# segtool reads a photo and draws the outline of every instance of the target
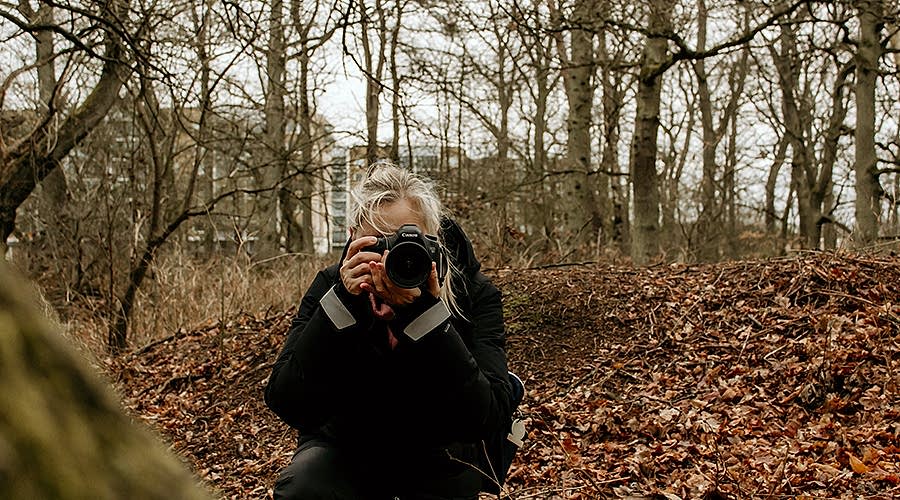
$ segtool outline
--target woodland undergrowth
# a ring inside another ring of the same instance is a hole
[[[497,269],[489,272],[504,294],[510,366],[525,379],[528,394],[519,411],[528,428],[528,437],[513,466],[503,497],[516,499],[669,498],[893,498],[900,493],[900,267],[893,256],[809,253],[787,258],[700,265],[663,265],[639,269],[601,264],[530,270]],[[129,412],[158,430],[171,445],[222,498],[268,498],[277,472],[291,459],[295,434],[263,406],[262,391],[293,314],[292,306],[211,316],[203,323],[176,329],[119,357],[101,356],[100,363],[115,383]]]

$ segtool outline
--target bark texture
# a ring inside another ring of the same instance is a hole
[[[0,498],[11,500],[55,499],[111,500],[116,499],[201,499],[208,498],[182,464],[174,457],[146,430],[136,426],[124,415],[111,393],[87,368],[85,364],[47,323],[33,305],[36,301],[23,292],[28,286],[0,262]]]
[[[875,146],[875,91],[879,60],[883,51],[880,41],[883,24],[883,6],[880,0],[863,0],[856,3],[859,13],[859,43],[857,55],[856,80],[856,109],[855,154],[856,194],[855,213],[857,226],[854,236],[857,245],[865,246],[874,242],[878,236],[880,212],[880,200],[883,193],[878,177]]]

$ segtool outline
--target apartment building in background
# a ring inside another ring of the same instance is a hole
[[[314,238],[316,252],[320,254],[342,249],[348,240],[349,232],[349,216],[353,207],[352,190],[366,178],[368,171],[366,146],[358,145],[349,148],[335,147],[331,149],[330,161],[325,170],[326,188],[314,201]],[[426,145],[414,145],[411,152],[409,147],[401,147],[398,161],[399,165],[439,182],[458,176],[460,162],[466,160],[458,148],[443,148]],[[380,158],[388,159],[392,156],[388,147],[379,147],[376,154]]]
[[[343,248],[349,236],[349,217],[353,203],[351,192],[367,175],[366,145],[342,146],[335,141],[330,125],[319,119],[314,121],[311,135],[314,141],[311,165],[301,164],[295,123],[289,119],[286,129],[286,172],[275,172],[263,139],[265,130],[258,114],[205,115],[195,108],[162,109],[157,117],[161,134],[153,145],[129,105],[113,108],[103,122],[60,165],[66,176],[72,217],[80,222],[77,230],[88,235],[97,233],[96,227],[135,227],[117,234],[131,234],[146,226],[147,209],[152,205],[153,189],[157,189],[167,217],[185,206],[184,194],[191,189],[193,210],[212,199],[223,197],[209,213],[184,222],[172,239],[196,255],[241,252],[254,256],[292,251],[286,240],[286,225],[301,226],[310,220],[315,254],[325,254]],[[439,181],[458,176],[463,155],[459,149],[419,144],[399,148],[398,164]],[[38,245],[53,231],[53,212],[39,202],[41,187],[33,198],[20,209],[16,232],[10,239],[11,247],[25,242]],[[23,112],[0,116],[8,130],[35,117]],[[311,218],[302,217],[302,196],[310,196]],[[393,157],[389,147],[379,147],[376,156],[387,159]],[[72,234],[69,238],[96,247],[84,234]],[[154,178],[154,167],[166,166],[161,178]],[[263,239],[275,234],[278,240],[264,243]]]

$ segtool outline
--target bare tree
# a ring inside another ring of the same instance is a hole
[[[669,115],[667,120],[660,119],[659,162],[658,174],[660,210],[659,248],[663,251],[672,252],[678,247],[680,255],[689,256],[691,248],[697,238],[696,227],[685,214],[691,212],[688,186],[684,185],[685,172],[689,170],[689,159],[692,155],[691,147],[692,133],[697,127],[698,113],[696,90],[691,84],[691,74],[687,71],[673,71],[671,78],[667,79],[662,100],[666,103],[685,103],[686,113],[676,113],[662,105],[661,112],[666,111]]]
[[[879,63],[883,50],[881,36],[884,20],[883,4],[881,0],[859,0],[853,3],[859,12],[859,39],[856,57],[856,86],[855,90],[856,102],[855,159],[854,169],[856,176],[856,200],[855,207],[856,225],[854,236],[857,245],[865,246],[874,242],[878,238],[881,201],[883,191],[879,179],[877,159],[875,148],[875,92]]]
[[[597,53],[599,74],[599,86],[602,91],[599,142],[601,179],[605,176],[609,176],[611,214],[611,222],[609,239],[616,244],[622,253],[630,255],[630,217],[629,213],[630,199],[630,187],[627,183],[628,176],[623,174],[624,169],[619,160],[619,149],[626,88],[625,77],[626,73],[621,67],[626,58],[626,45],[619,42],[615,48],[611,46],[615,41],[614,35],[606,30],[598,33]],[[607,18],[609,13],[601,12],[601,18]],[[600,181],[601,190],[605,183]]]
[[[775,207],[777,180],[780,171],[785,161],[788,148],[788,139],[785,137],[778,141],[772,164],[768,171],[765,187],[765,217],[764,221],[766,233],[773,237],[776,233],[776,222],[778,218]]]
[[[647,23],[642,32],[645,38],[638,77],[635,123],[631,151],[631,174],[634,197],[634,222],[632,234],[632,259],[639,264],[646,263],[659,255],[659,197],[658,176],[656,171],[657,149],[656,136],[659,129],[660,93],[661,78],[673,65],[683,60],[697,60],[716,56],[727,50],[744,45],[754,38],[763,30],[799,8],[805,2],[795,1],[788,5],[779,5],[766,17],[747,29],[742,29],[723,41],[703,50],[689,47],[683,37],[674,32],[671,18],[674,7],[672,3],[659,0],[649,0],[647,4]],[[674,44],[675,50],[669,54],[668,47],[669,42]]]
[[[672,32],[671,21],[673,3],[667,0],[648,0],[648,29],[642,55],[637,89],[635,123],[631,149],[630,170],[633,188],[634,218],[632,237],[633,246],[632,257],[635,263],[640,265],[647,264],[659,254],[659,191],[656,166],[657,154],[657,134],[659,127],[661,80],[663,66],[668,62],[666,33]]]
[[[199,191],[204,196],[213,196],[215,192],[215,174],[216,170],[213,145],[213,131],[210,123],[215,119],[214,113],[212,89],[218,84],[214,81],[214,72],[211,66],[213,61],[212,53],[215,49],[215,26],[212,27],[214,10],[211,0],[198,0],[189,5],[191,21],[197,38],[187,45],[196,53],[199,68],[198,77],[199,81],[198,112],[196,120],[196,132],[192,174],[189,179],[189,183],[199,183],[199,186],[189,185],[188,192]],[[175,197],[174,168],[166,168],[163,173],[164,181],[160,182],[162,197]],[[209,220],[204,231],[202,243],[208,253],[212,251],[218,238],[218,227]],[[175,208],[170,201],[170,207],[163,207],[164,212],[168,217]],[[170,138],[176,134],[168,134]]]
[[[178,84],[174,76],[165,71],[164,61],[139,60],[137,88],[124,102],[131,105],[131,113],[121,113],[132,126],[114,132],[121,138],[131,137],[133,144],[130,150],[118,151],[119,159],[127,159],[129,172],[134,242],[121,293],[117,293],[117,280],[110,276],[110,296],[117,298],[110,317],[108,345],[111,350],[120,351],[128,346],[130,325],[139,294],[161,249],[187,221],[201,217],[211,217],[219,203],[243,193],[270,194],[274,187],[264,185],[254,189],[237,186],[221,190],[215,189],[214,169],[235,172],[237,156],[222,145],[216,146],[215,127],[222,127],[222,119],[215,114],[213,107],[213,94],[225,80],[223,76],[248,49],[248,44],[238,45],[234,54],[221,62],[220,73],[215,73],[206,49],[210,11],[190,17],[201,35],[197,39],[179,40],[197,52],[199,68],[199,108],[193,107],[190,93],[180,97],[175,91]],[[233,130],[229,141],[236,141],[238,151],[247,149],[248,130]],[[159,40],[147,36],[143,41],[142,53],[157,54],[154,46]],[[212,156],[233,158],[231,164],[214,164]],[[160,105],[159,89],[169,93],[167,106]],[[110,274],[116,273],[114,251],[110,249]],[[137,202],[142,192],[148,194],[145,206]],[[110,234],[118,230],[114,221],[107,227]],[[165,15],[158,12],[146,11],[143,16]],[[199,8],[206,9],[209,5],[204,1]],[[111,169],[122,162],[113,162]]]
[[[838,27],[829,31],[827,22],[820,25],[815,36],[802,38],[813,42],[801,47],[795,22],[803,17],[788,18],[780,25],[778,43],[769,46],[777,73],[781,101],[780,109],[784,138],[790,148],[791,188],[796,195],[800,242],[803,248],[821,248],[823,229],[828,224],[839,224],[833,216],[836,205],[834,194],[834,170],[838,157],[839,140],[847,133],[848,127],[844,124],[847,113],[845,87],[854,67],[853,62],[841,48],[845,35],[841,27],[846,12],[837,3],[830,12],[835,17],[831,24]],[[821,87],[830,88],[830,96],[822,96]],[[831,57],[814,57],[818,53],[831,54]],[[831,103],[828,107],[820,106],[822,101]],[[833,246],[834,237],[830,235],[829,240]],[[823,47],[817,47],[815,43],[823,43]],[[835,78],[829,82],[831,73]]]
[[[523,180],[523,209],[528,230],[548,239],[559,237],[554,216],[556,200],[551,190],[552,183],[547,182],[550,175],[548,153],[549,118],[552,94],[562,76],[555,68],[554,48],[557,42],[554,36],[548,36],[550,29],[548,16],[542,10],[543,0],[533,0],[528,7],[518,6],[516,22],[516,33],[520,39],[522,56],[512,59],[531,108],[522,112],[523,119],[528,122],[531,132],[531,155],[526,155],[523,160],[526,164]]]
[[[73,277],[63,269],[65,263],[75,257],[73,252],[77,231],[69,209],[70,198],[65,170],[61,168],[55,168],[47,175],[37,191],[38,199],[36,204],[37,219],[44,230],[41,245],[41,252],[52,257],[43,261],[54,268],[65,282],[71,282]],[[55,49],[55,36],[52,30],[42,30],[31,33],[34,40],[34,63],[37,75],[37,101],[35,107],[35,116],[42,117],[51,116],[61,109],[65,109],[65,96],[56,73],[58,55]],[[54,21],[54,7],[48,3],[40,3],[35,11],[29,1],[21,0],[17,7],[19,13],[33,25],[52,25]]]
[[[360,27],[359,39],[363,49],[363,69],[366,81],[366,125],[367,151],[366,155],[367,163],[371,163],[378,159],[379,146],[378,141],[378,129],[380,117],[380,97],[384,87],[383,76],[386,57],[388,32],[386,27],[388,13],[385,8],[383,0],[376,0],[372,8],[367,7],[366,2],[359,2],[358,6],[360,19],[359,23]],[[373,24],[375,32],[373,40]]]
[[[510,124],[512,108],[522,84],[522,77],[515,66],[522,56],[515,32],[510,26],[515,22],[494,0],[486,2],[483,10],[467,9],[464,4],[437,18],[449,38],[450,46],[445,49],[432,47],[415,54],[417,67],[425,71],[421,78],[425,88],[447,94],[451,98],[487,132],[492,142],[489,154],[503,164],[512,158],[523,156],[520,148],[511,137]],[[445,68],[445,61],[452,61],[453,68]],[[447,57],[435,58],[435,53],[441,53]]]
[[[260,197],[261,214],[263,220],[273,221],[274,228],[262,231],[262,243],[257,254],[261,259],[271,257],[279,251],[285,224],[290,224],[288,219],[291,214],[286,213],[285,208],[281,202],[281,186],[275,187],[289,167],[289,156],[285,138],[287,123],[285,108],[287,59],[284,22],[285,16],[285,5],[283,0],[270,0],[268,4],[268,19],[266,31],[268,38],[265,53],[265,92],[264,115],[265,125],[264,142],[266,150],[265,163],[261,166],[259,174],[260,185],[272,188],[272,191]]]
[[[312,253],[314,249],[313,221],[314,209],[312,200],[323,178],[320,166],[315,165],[315,144],[322,139],[320,126],[316,131],[315,105],[313,93],[317,86],[313,66],[317,52],[333,35],[340,23],[332,23],[331,14],[324,9],[321,0],[272,0],[268,5],[263,83],[265,90],[263,110],[265,125],[263,140],[266,151],[256,175],[259,187],[272,190],[259,196],[258,204],[262,221],[272,221],[269,226],[263,226],[260,231],[264,245],[256,251],[256,258],[265,259],[282,251]]]
[[[128,2],[120,0],[97,7],[98,12],[86,12],[75,8],[70,12],[72,16],[90,20],[91,27],[77,32],[69,31],[63,24],[49,23],[36,23],[8,12],[0,12],[0,14],[24,32],[38,34],[53,32],[60,33],[76,49],[102,63],[100,74],[93,87],[71,113],[65,114],[50,100],[51,106],[27,135],[0,150],[0,241],[2,249],[6,249],[6,241],[15,228],[16,210],[45,178],[58,167],[65,156],[101,122],[116,101],[119,91],[130,71],[126,41],[122,37],[128,37],[128,31],[122,23],[128,19]],[[99,34],[100,39],[81,38],[82,33]],[[38,66],[45,66],[50,61],[43,61]],[[98,45],[102,47],[102,53],[97,52]]]
[[[315,193],[316,180],[320,177],[320,166],[316,166],[314,160],[314,145],[323,138],[313,132],[315,121],[315,106],[313,95],[315,78],[312,73],[311,64],[316,53],[335,33],[340,23],[331,24],[320,19],[324,3],[320,0],[305,3],[301,0],[291,0],[291,17],[296,35],[296,51],[298,62],[298,82],[297,97],[299,104],[296,120],[298,132],[297,141],[300,153],[299,171],[294,185],[298,185],[299,197],[299,225],[294,217],[289,217],[291,222],[290,228],[299,235],[299,242],[295,246],[295,239],[290,232],[286,237],[289,250],[295,247],[302,252],[313,253],[313,210],[312,199]],[[290,197],[285,196],[285,211],[290,215],[296,212]]]
[[[697,221],[696,237],[697,245],[696,254],[702,260],[718,260],[723,238],[727,241],[732,241],[735,236],[733,228],[723,234],[722,229],[732,227],[734,216],[728,213],[729,208],[733,210],[734,204],[725,202],[733,195],[733,183],[727,180],[733,178],[733,170],[718,167],[720,163],[717,153],[720,144],[739,109],[739,105],[748,71],[749,46],[745,45],[741,50],[729,76],[729,88],[731,93],[717,120],[714,116],[713,102],[705,58],[694,61],[693,67],[697,80],[697,89],[702,131],[702,153],[701,206]],[[697,48],[700,52],[706,49],[708,26],[708,9],[705,0],[698,0],[698,25]],[[749,29],[749,6],[745,6],[743,30]],[[727,220],[730,224],[722,224]]]
[[[569,229],[576,235],[578,241],[596,241],[601,233],[604,239],[609,239],[610,229],[609,183],[607,176],[593,172],[591,130],[596,67],[594,59],[594,38],[598,14],[593,1],[579,0],[574,3],[567,24],[571,26],[568,47],[563,38],[561,29],[557,35],[558,52],[568,104],[567,133],[567,160],[572,173],[566,183],[566,196],[575,200],[575,209],[570,214]],[[554,6],[557,23],[562,26],[564,19],[559,6]]]
[[[393,25],[390,32],[388,63],[392,85],[391,92],[391,110],[392,140],[390,149],[391,153],[391,158],[395,163],[400,163],[400,148],[401,108],[400,104],[401,96],[401,79],[397,56],[400,32],[406,2],[397,0],[395,4]]]

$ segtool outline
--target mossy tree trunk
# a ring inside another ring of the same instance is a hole
[[[135,425],[122,411],[108,389],[87,369],[85,364],[47,324],[33,305],[36,301],[23,292],[27,285],[0,263],[0,497],[7,500],[60,499],[109,500],[116,499],[199,499],[208,498],[185,468],[150,432]]]

